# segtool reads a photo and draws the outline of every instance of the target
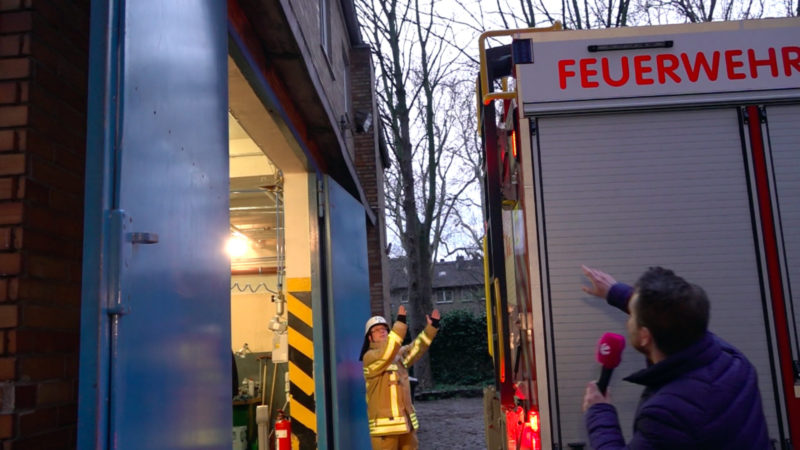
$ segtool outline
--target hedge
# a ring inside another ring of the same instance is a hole
[[[469,386],[490,383],[493,379],[493,366],[487,347],[486,319],[485,314],[477,316],[470,312],[458,310],[446,313],[442,316],[440,329],[429,350],[434,383],[440,385]]]

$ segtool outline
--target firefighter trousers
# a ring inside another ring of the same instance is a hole
[[[416,430],[412,430],[410,433],[400,434],[401,435],[378,436],[371,436],[372,448],[374,450],[417,450],[419,447]]]

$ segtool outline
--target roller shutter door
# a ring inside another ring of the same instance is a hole
[[[632,284],[648,266],[661,265],[706,288],[712,303],[711,330],[743,351],[756,366],[771,437],[779,438],[773,383],[748,188],[737,111],[732,109],[666,111],[538,118],[534,158],[535,185],[539,202],[538,229],[541,248],[545,323],[550,323],[548,349],[549,385],[557,419],[554,439],[562,444],[587,440],[580,408],[586,383],[599,377],[599,367],[594,358],[595,343],[604,332],[625,333],[626,315],[581,291],[581,264],[591,265],[613,274],[618,280]],[[620,379],[644,367],[644,357],[629,347],[612,379],[611,388],[626,440],[631,436],[633,417],[642,387]]]
[[[779,219],[782,226],[782,232],[786,281],[788,288],[786,295],[789,299],[787,315],[795,353],[793,359],[800,359],[800,355],[797,354],[798,344],[797,328],[800,323],[800,127],[800,105],[767,107],[767,118],[775,184],[775,189]]]

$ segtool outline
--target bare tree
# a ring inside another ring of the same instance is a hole
[[[509,29],[548,26],[559,20],[565,28],[574,29],[607,28],[627,25],[630,0],[495,0],[494,8],[487,10],[478,10],[465,6],[464,11],[475,11],[470,22],[475,23],[487,24],[492,29]],[[457,0],[462,4],[471,2],[468,0]],[[476,4],[480,0],[473,0]]]
[[[638,10],[641,18],[636,24],[652,24],[681,23],[685,22],[696,23],[725,20],[757,19],[769,16],[789,16],[796,15],[800,6],[796,6],[793,0],[785,0],[783,4],[784,11],[776,4],[768,3],[764,0],[638,0]]]
[[[448,153],[452,154],[458,165],[453,174],[465,188],[468,195],[462,195],[453,198],[452,219],[449,228],[452,233],[458,233],[461,238],[456,240],[447,235],[441,240],[446,257],[459,252],[466,253],[474,257],[482,255],[482,244],[484,233],[482,208],[483,184],[475,181],[482,179],[484,155],[477,129],[475,86],[477,74],[472,67],[467,66],[462,69],[467,76],[462,79],[453,80],[443,84],[443,96],[448,99],[448,106],[443,117],[451,126]]]
[[[432,269],[443,240],[452,237],[450,232],[464,193],[475,181],[475,177],[460,177],[456,172],[461,166],[459,156],[449,145],[453,122],[446,117],[453,108],[453,96],[448,93],[444,83],[456,74],[455,58],[447,52],[450,48],[444,41],[452,34],[451,24],[438,21],[432,0],[358,0],[357,7],[372,46],[377,67],[378,92],[383,122],[390,131],[387,139],[396,163],[386,177],[387,217],[391,220],[390,228],[402,245],[407,263],[406,272],[409,280],[410,330],[414,336],[426,326],[425,315],[432,311]],[[432,383],[429,361],[426,357],[416,365],[415,374],[419,379],[421,387],[430,387]]]

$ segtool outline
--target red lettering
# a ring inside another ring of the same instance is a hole
[[[732,80],[739,79],[743,79],[747,76],[743,73],[737,73],[736,69],[744,66],[744,62],[736,60],[734,58],[743,54],[743,50],[726,50],[725,53],[725,60],[727,71],[728,79]]]
[[[609,85],[615,87],[619,87],[625,85],[629,79],[628,56],[623,56],[620,61],[621,73],[622,71],[620,78],[616,80],[611,77],[608,58],[601,58],[602,76],[604,81]]]
[[[787,77],[791,75],[793,67],[795,71],[800,72],[800,47],[791,46],[789,47],[783,47],[781,50],[783,60],[784,72]]]
[[[571,59],[561,60],[558,63],[560,88],[563,90],[567,88],[567,78],[576,76],[576,72],[567,69],[568,66],[572,66],[575,64],[575,60]]]
[[[681,83],[681,78],[674,72],[679,66],[679,59],[674,54],[659,54],[656,58],[658,81],[661,85],[666,83],[666,77],[668,76],[676,83]]]
[[[712,55],[712,62],[710,66],[704,54],[699,52],[695,56],[694,65],[686,53],[681,53],[681,59],[690,81],[693,82],[698,82],[701,68],[706,73],[706,77],[711,81],[716,81],[718,75],[720,55],[716,50]]]
[[[778,77],[778,65],[775,48],[768,48],[768,58],[763,60],[756,59],[755,50],[753,49],[748,49],[748,56],[751,75],[754,79],[758,77],[758,66],[769,66],[772,77]]]
[[[586,58],[580,60],[581,87],[586,88],[594,88],[599,87],[599,83],[596,81],[590,81],[588,77],[595,77],[598,73],[596,69],[590,69],[588,65],[595,65],[597,61],[595,58]]]
[[[651,60],[651,55],[639,55],[634,57],[634,66],[635,80],[637,85],[649,85],[654,83],[654,79],[644,78],[644,74],[654,71],[652,67],[642,65],[646,62]]]

